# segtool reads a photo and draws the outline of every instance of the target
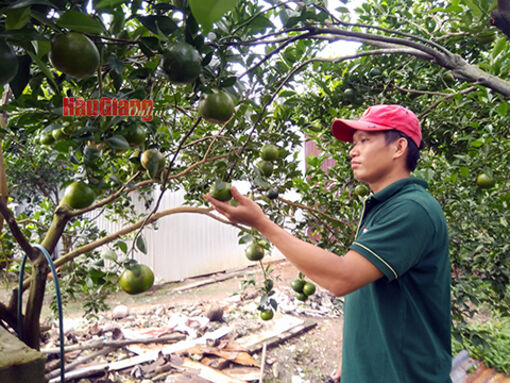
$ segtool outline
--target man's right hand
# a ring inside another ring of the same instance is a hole
[[[240,204],[237,206],[233,206],[226,202],[219,201],[208,194],[204,195],[205,199],[210,202],[214,209],[234,223],[237,223],[249,226],[258,229],[267,218],[266,216],[258,204],[247,197],[242,195],[233,185],[230,190],[232,197]]]

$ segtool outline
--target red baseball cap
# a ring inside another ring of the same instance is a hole
[[[332,133],[337,139],[347,142],[352,142],[355,130],[372,131],[396,130],[405,134],[414,141],[419,149],[422,139],[422,134],[418,118],[413,112],[406,108],[399,105],[375,105],[368,108],[358,120],[337,119],[332,122]]]

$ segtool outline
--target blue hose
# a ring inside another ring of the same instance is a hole
[[[63,324],[62,305],[57,273],[50,255],[46,249],[42,246],[37,244],[33,246],[40,250],[45,256],[52,272],[53,278],[55,285],[56,295],[58,308],[59,322],[60,357],[60,371],[61,383],[65,383],[64,358],[64,337]],[[24,270],[27,257],[26,252],[22,259],[19,276],[18,298],[17,311],[17,328],[18,338],[23,341],[22,332],[22,300],[23,282]]]

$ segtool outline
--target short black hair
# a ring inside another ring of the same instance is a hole
[[[415,171],[420,155],[419,150],[424,147],[423,140],[420,144],[419,149],[416,144],[410,137],[403,133],[399,131],[395,130],[387,130],[383,132],[385,136],[385,141],[387,145],[388,145],[400,138],[405,138],[408,143],[408,151],[406,159],[406,165],[409,171]]]

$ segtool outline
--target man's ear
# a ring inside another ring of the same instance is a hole
[[[408,143],[407,139],[406,139],[402,137],[399,138],[393,142],[394,150],[394,158],[396,159],[406,155],[408,147]]]

